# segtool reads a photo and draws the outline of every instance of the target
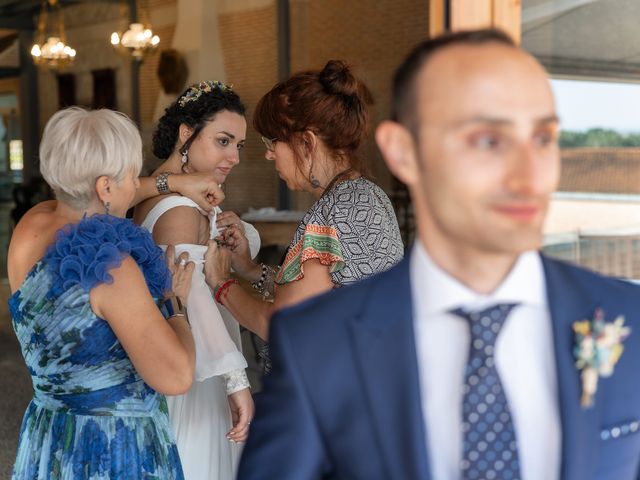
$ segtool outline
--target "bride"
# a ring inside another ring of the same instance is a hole
[[[228,311],[214,300],[203,274],[203,259],[208,239],[217,237],[229,224],[243,229],[251,245],[252,257],[258,253],[260,241],[258,234],[252,226],[243,222],[232,212],[222,212],[217,207],[209,216],[188,198],[174,195],[149,199],[136,207],[135,220],[151,232],[158,245],[176,245],[176,254],[186,251],[196,264],[188,300],[189,312],[196,349],[196,373],[192,388],[185,394],[168,398],[169,413],[185,475],[188,480],[230,480],[234,478],[240,451],[238,443],[246,440],[254,408],[245,371],[247,364],[242,354],[238,324]],[[153,135],[153,152],[158,158],[166,159],[155,172],[159,192],[167,192],[170,174],[201,172],[212,172],[218,182],[223,183],[233,167],[239,163],[239,151],[244,145],[246,134],[245,108],[237,94],[224,84],[216,81],[204,81],[190,87],[166,110]]]

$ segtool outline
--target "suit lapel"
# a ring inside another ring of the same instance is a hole
[[[598,459],[598,448],[603,400],[599,391],[596,395],[595,405],[587,409],[580,407],[581,385],[580,374],[576,368],[573,353],[575,342],[572,324],[583,319],[591,319],[595,309],[599,304],[592,291],[577,284],[575,275],[570,275],[567,267],[543,257],[548,297],[553,329],[559,400],[562,430],[562,470],[560,478],[564,480],[587,480],[593,478]]]
[[[414,330],[408,255],[402,263],[372,284],[367,305],[359,316],[351,320],[351,334],[362,380],[377,438],[387,468],[386,477],[431,479],[426,446],[426,435],[421,402]],[[603,401],[601,390],[596,394],[595,405],[587,409],[580,407],[581,385],[579,372],[575,367],[573,352],[575,343],[572,325],[576,321],[592,318],[595,308],[602,305],[590,289],[576,284],[575,274],[571,275],[566,266],[543,257],[548,299],[552,323],[562,432],[562,445],[561,478],[565,480],[587,480],[593,478],[597,463]]]
[[[409,255],[402,263],[373,282],[366,305],[361,315],[351,321],[351,332],[360,373],[381,452],[387,467],[386,478],[430,478],[426,446],[423,416],[420,396],[418,370],[413,327],[411,290],[409,274]]]

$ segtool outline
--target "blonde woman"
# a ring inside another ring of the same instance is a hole
[[[107,110],[87,111],[76,107],[58,112],[46,124],[40,148],[41,173],[56,195],[57,200],[44,202],[31,209],[16,226],[9,248],[8,265],[9,281],[12,293],[9,303],[14,328],[33,382],[34,395],[24,417],[13,475],[14,480],[41,478],[145,478],[184,479],[167,412],[164,394],[178,395],[191,387],[195,363],[195,348],[185,311],[194,267],[185,253],[176,261],[173,248],[167,251],[167,261],[148,233],[123,217],[132,203],[155,192],[155,179],[145,180],[144,192],[140,192],[138,175],[142,164],[142,144],[137,128],[125,115]],[[216,188],[202,190],[218,196]]]

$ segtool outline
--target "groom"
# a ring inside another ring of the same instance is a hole
[[[640,456],[640,288],[540,256],[543,221],[559,176],[558,122],[549,81],[539,63],[497,30],[453,33],[418,45],[396,72],[393,88],[393,121],[382,122],[375,135],[388,167],[410,190],[417,223],[417,239],[405,261],[386,273],[285,310],[275,316],[270,337],[274,371],[266,380],[239,471],[239,479],[430,479],[623,480],[636,478]],[[596,347],[591,343],[593,330],[601,333]]]

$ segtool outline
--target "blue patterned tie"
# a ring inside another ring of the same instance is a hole
[[[465,371],[462,429],[464,434],[461,466],[462,478],[470,480],[515,480],[521,478],[515,430],[505,394],[494,361],[494,353],[496,340],[506,319],[516,304],[498,304],[478,312],[466,312],[459,308],[451,312],[469,321],[471,336],[469,355]]]

